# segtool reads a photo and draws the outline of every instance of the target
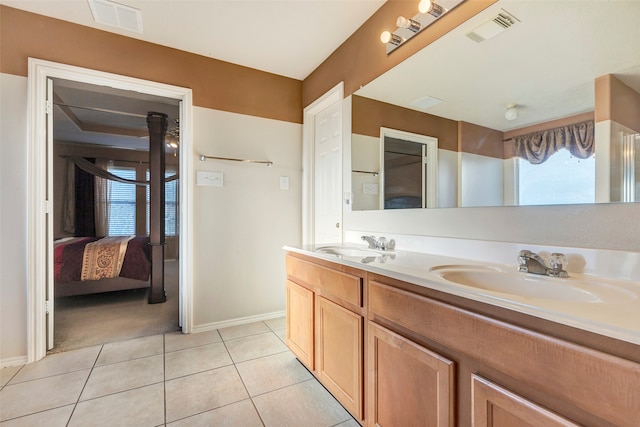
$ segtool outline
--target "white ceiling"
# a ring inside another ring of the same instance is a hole
[[[456,120],[461,120],[499,130],[506,131],[594,110],[594,79],[605,74],[613,74],[640,93],[640,0],[601,1],[597,0],[501,0],[406,60],[358,91],[358,95]],[[466,37],[466,33],[495,16],[502,8],[522,21],[493,38],[477,43]],[[442,103],[422,110],[411,105],[415,101],[427,96],[438,98]],[[506,104],[519,104],[519,117],[512,122],[504,118]]]
[[[140,10],[142,14],[143,34],[95,23],[87,0],[0,0],[2,4],[16,8],[194,53],[300,80],[304,79],[315,69],[380,7],[386,0],[118,0],[117,2]]]

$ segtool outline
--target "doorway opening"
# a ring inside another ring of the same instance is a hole
[[[169,135],[179,124],[179,132],[172,132],[178,147],[167,148],[167,171],[181,177],[164,188],[174,195],[166,224],[174,228],[166,240],[165,275],[174,281],[173,297],[177,298],[174,321],[186,334],[192,331],[191,307],[190,268],[191,235],[189,215],[191,170],[191,90],[127,77],[38,60],[29,59],[30,138],[29,227],[29,319],[28,360],[32,362],[44,357],[48,348],[55,348],[55,335],[56,304],[63,308],[62,300],[56,299],[54,267],[55,263],[54,238],[85,237],[64,229],[67,207],[63,201],[69,187],[65,188],[72,158],[90,158],[89,163],[101,163],[102,168],[115,175],[122,175],[125,170],[133,169],[138,181],[146,181],[145,149],[148,149],[148,137],[141,136],[147,121],[133,125],[152,111],[167,114]],[[127,233],[136,236],[147,235],[148,193],[143,185],[135,187],[133,200],[122,200],[115,187],[110,185],[111,201],[106,208],[95,203],[93,209],[108,213],[106,225],[93,224],[103,231],[93,234],[114,235],[122,234],[122,227],[133,226]],[[146,305],[144,288],[126,285],[124,289],[143,289],[138,291],[122,291],[110,292],[111,297],[118,293],[139,294]],[[113,224],[109,220],[109,213],[124,207],[133,208],[134,214],[113,215]],[[99,295],[85,291],[83,296],[75,295],[67,298],[90,299]],[[96,299],[110,300],[103,294]],[[156,326],[151,315],[149,324]],[[121,248],[120,256],[127,251]],[[94,212],[90,217],[99,218]],[[82,213],[83,208],[74,211]]]

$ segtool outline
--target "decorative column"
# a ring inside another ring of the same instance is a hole
[[[149,133],[149,159],[150,181],[149,187],[150,199],[149,237],[151,248],[151,281],[149,299],[150,304],[166,302],[166,291],[164,285],[165,208],[165,158],[164,141],[168,123],[166,114],[154,112],[149,112],[147,118]]]

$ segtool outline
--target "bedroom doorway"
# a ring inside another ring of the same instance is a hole
[[[29,141],[32,155],[29,162],[31,180],[29,184],[30,224],[29,315],[31,323],[28,354],[30,362],[42,358],[54,342],[55,329],[53,320],[56,311],[53,286],[54,280],[54,262],[53,237],[64,238],[76,232],[64,231],[65,206],[63,200],[64,171],[60,174],[60,163],[65,170],[71,157],[86,157],[110,160],[105,168],[117,176],[135,171],[137,180],[147,180],[145,161],[137,157],[145,155],[136,145],[149,143],[123,122],[140,119],[136,115],[166,108],[169,117],[173,114],[172,123],[168,123],[168,134],[173,131],[178,146],[167,150],[178,150],[173,162],[167,162],[167,173],[179,173],[180,179],[173,181],[173,217],[169,208],[169,222],[173,228],[167,233],[165,264],[165,276],[174,278],[176,288],[173,293],[178,300],[176,321],[185,333],[191,332],[191,294],[188,263],[191,243],[189,214],[191,163],[191,90],[167,85],[38,60],[29,59],[30,137]],[[134,192],[138,205],[134,215],[123,214],[111,224],[108,220],[106,234],[125,234],[117,227],[134,227],[135,235],[146,234],[148,226],[148,190],[138,187]],[[131,104],[140,104],[143,113],[131,113]],[[113,203],[111,211],[128,206],[120,201]],[[99,104],[97,100],[108,98],[112,105]],[[91,147],[78,138],[85,139],[91,134]],[[58,143],[53,144],[54,134]]]

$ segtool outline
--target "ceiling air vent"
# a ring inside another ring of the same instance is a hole
[[[113,2],[106,0],[88,0],[89,5],[95,21],[99,23],[120,28],[125,30],[142,33],[142,19],[140,10]]]
[[[520,21],[509,13],[502,9],[497,16],[475,28],[466,34],[470,39],[478,43],[494,37],[503,32]]]

